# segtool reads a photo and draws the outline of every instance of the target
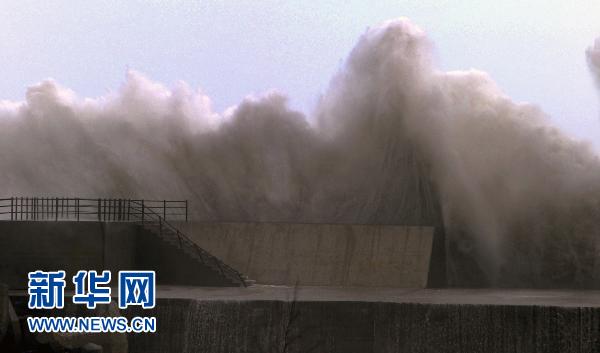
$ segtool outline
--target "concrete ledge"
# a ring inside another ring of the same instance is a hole
[[[131,334],[127,336],[129,352],[206,352],[217,353],[278,352],[285,345],[288,353],[321,352],[347,353],[438,352],[460,353],[471,352],[581,353],[600,351],[600,291],[528,290],[446,290],[379,288],[344,288],[257,286],[250,288],[163,287],[158,288],[158,301],[155,309],[147,310],[135,307],[110,315],[141,316],[156,316],[158,325],[156,334]],[[98,316],[97,312],[90,313],[78,306],[69,305],[64,310],[54,314],[66,313]],[[26,291],[10,291],[13,301],[24,302]]]
[[[551,306],[556,307],[585,307],[600,308],[600,290],[569,290],[507,289],[420,289],[380,287],[376,288],[358,287],[285,286],[257,285],[246,288],[222,288],[167,286],[158,286],[157,297],[165,299],[186,299],[202,301],[252,301],[256,300],[289,301],[295,300],[308,301],[333,301],[372,302],[468,305]]]
[[[267,352],[277,351],[285,345],[290,353],[315,352],[359,353],[426,352],[512,352],[545,353],[598,352],[600,348],[600,292],[552,291],[404,290],[399,289],[301,288],[261,286],[250,289],[214,289],[190,290],[182,288],[163,288],[156,308],[150,311],[126,310],[126,316],[155,315],[158,321],[158,330],[156,334],[129,335],[129,346],[131,352]],[[509,305],[515,299],[520,305]],[[580,300],[588,306],[576,305]]]

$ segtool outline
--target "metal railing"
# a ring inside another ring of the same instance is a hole
[[[149,211],[160,215],[164,220],[179,221],[188,221],[188,200],[180,201],[158,200],[109,199],[42,197],[12,197],[0,199],[0,220],[55,220],[98,221],[144,221]]]
[[[141,218],[136,221],[142,221],[142,224],[145,228],[156,232],[162,239],[177,239],[179,248],[183,250],[186,248],[194,252],[199,257],[200,261],[214,269],[227,278],[244,286],[247,286],[243,275],[239,272],[226,264],[199,246],[186,235],[180,231],[154,210],[136,201],[133,203],[135,208],[139,208],[142,214]],[[135,212],[136,217],[140,217],[140,212]]]

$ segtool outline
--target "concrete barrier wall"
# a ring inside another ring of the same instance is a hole
[[[202,247],[248,277],[264,284],[397,287],[422,288],[427,285],[434,232],[432,227],[377,226],[369,225],[282,224],[273,223],[179,223],[178,227],[190,236]],[[8,283],[11,288],[26,288],[27,271],[65,269],[70,274],[82,269],[111,270],[115,273],[124,269],[152,269],[158,271],[158,282],[166,284],[221,286],[232,284],[220,282],[209,270],[205,271],[187,255],[134,224],[127,223],[77,222],[0,222],[0,282]]]
[[[49,271],[64,270],[71,275],[80,270],[114,270],[125,269],[133,267],[135,238],[137,234],[137,229],[135,225],[123,223],[79,222],[38,222],[16,221],[14,222],[0,222],[0,282],[8,284],[11,289],[27,288],[27,273],[36,270],[45,270]],[[66,285],[71,285],[69,280]]]
[[[261,301],[201,301],[186,299],[159,299],[156,308],[146,311],[136,308],[124,312],[128,317],[151,315],[157,317],[157,334],[129,334],[129,352],[179,352],[186,353],[201,352],[224,353],[277,352],[301,353],[308,352],[353,353],[439,353],[488,352],[567,353],[600,352],[600,307],[566,307],[527,305],[504,306],[498,305],[419,304],[409,303],[322,301],[303,302]]]
[[[434,227],[418,227],[366,225],[287,224],[271,223],[200,223],[191,222],[177,224],[181,229],[189,235],[202,247],[260,284],[269,284],[343,286],[362,286],[424,288],[427,284],[434,231]]]
[[[0,282],[8,285],[10,289],[27,289],[27,272],[38,270],[52,271],[65,270],[67,275],[67,287],[74,286],[69,278],[80,270],[111,270],[114,284],[119,270],[155,270],[157,274],[157,283],[162,284],[195,285],[206,286],[232,286],[233,284],[171,244],[167,243],[154,234],[133,223],[104,222],[2,221],[0,225]]]

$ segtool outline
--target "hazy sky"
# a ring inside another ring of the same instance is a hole
[[[514,100],[536,103],[552,116],[554,122],[576,136],[587,139],[600,148],[600,103],[586,66],[584,51],[600,33],[600,1],[527,1],[517,0],[491,1],[453,1],[431,0],[403,1],[293,1],[52,1],[0,0],[0,99],[22,100],[27,86],[50,76],[83,96],[97,96],[118,89],[124,79],[127,68],[135,69],[169,86],[177,80],[184,80],[194,87],[199,87],[212,98],[215,109],[219,111],[237,103],[247,94],[276,89],[286,93],[294,107],[309,113],[331,77],[365,29],[384,20],[401,16],[409,17],[426,31],[435,44],[437,64],[447,70],[477,68],[488,72]]]

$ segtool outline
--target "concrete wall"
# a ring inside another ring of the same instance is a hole
[[[197,223],[179,224],[180,228],[189,235],[202,247],[257,282],[263,284],[270,284],[344,286],[366,286],[422,288],[427,285],[434,231],[433,227],[415,227],[368,225],[285,224],[279,223]]]
[[[126,310],[126,316],[152,315],[157,317],[158,328],[155,334],[129,334],[130,353],[175,352],[190,353],[194,352],[229,353],[280,352],[299,353],[314,352],[349,353],[440,353],[492,352],[561,353],[581,353],[600,352],[600,308],[582,307],[476,305],[367,302],[319,301],[293,303],[280,301],[201,301],[186,299],[159,299],[156,308],[148,311],[135,308]]]
[[[116,271],[133,267],[135,249],[134,245],[138,230],[135,225],[123,223],[78,222],[31,222],[25,221],[9,222],[0,222],[0,282],[8,284],[11,289],[22,288],[27,288],[27,273],[36,270],[66,270],[67,276],[75,274],[79,270],[95,270],[100,271],[105,269]],[[67,280],[67,285],[72,284]]]
[[[234,285],[216,274],[204,265],[197,262],[172,245],[165,242],[152,233],[133,223],[87,222],[1,221],[0,226],[0,283],[5,283],[12,289],[27,289],[27,272],[38,270],[65,270],[67,275],[67,287],[73,287],[70,277],[80,270],[111,270],[113,277],[113,285],[119,270],[155,270],[157,274],[157,283],[165,284],[220,286],[229,286]]]
[[[0,341],[1,343],[8,329],[9,321],[9,302],[8,287],[0,282]],[[0,349],[2,346],[0,343]]]
[[[304,224],[255,223],[179,223],[178,227],[193,238],[200,246],[250,278],[264,284],[397,287],[424,288],[433,273],[431,264],[440,266],[430,259],[434,240],[434,227]],[[134,224],[125,223],[78,222],[0,222],[0,282],[8,283],[11,288],[26,288],[27,271],[65,269],[68,275],[82,269],[111,270],[115,273],[124,269],[152,269],[158,272],[157,280],[161,284],[228,286],[233,284],[220,280],[210,269],[202,267],[193,259],[151,233]]]

